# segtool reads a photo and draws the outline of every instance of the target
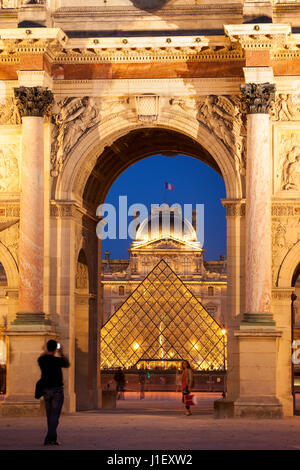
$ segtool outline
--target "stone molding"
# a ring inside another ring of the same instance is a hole
[[[222,200],[223,205],[226,209],[226,217],[245,217],[246,213],[246,205],[245,200],[239,201],[232,201]]]
[[[67,218],[76,216],[77,210],[72,202],[68,204],[66,203],[64,204],[51,204],[50,207],[50,217]]]
[[[260,84],[252,83],[242,84],[241,86],[242,102],[243,100],[244,107],[247,114],[269,114],[272,106],[275,100],[275,94],[276,88],[275,84],[269,83]]]
[[[20,87],[14,89],[15,97],[16,104],[22,117],[34,116],[37,117],[43,117],[50,113],[51,106],[53,101],[53,95],[51,91],[44,87]]]
[[[294,288],[273,288],[272,291],[272,299],[285,300],[287,299],[290,303],[291,300],[291,297],[295,290]]]

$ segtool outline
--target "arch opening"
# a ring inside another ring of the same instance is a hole
[[[131,131],[125,135],[117,139],[113,144],[106,146],[101,154],[98,158],[94,167],[86,183],[83,194],[83,202],[89,207],[94,205],[95,199],[99,204],[104,202],[109,190],[115,180],[129,167],[140,160],[156,154],[162,154],[169,157],[184,154],[199,159],[208,165],[216,171],[222,176],[222,172],[219,166],[208,151],[195,140],[187,136],[176,131],[158,128],[144,128]]]

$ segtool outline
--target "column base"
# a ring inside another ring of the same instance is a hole
[[[283,418],[283,411],[282,406],[278,399],[274,397],[267,397],[263,396],[261,397],[245,397],[237,399],[235,402],[221,399],[214,402],[214,415],[216,419],[237,418],[271,419],[278,419]]]
[[[16,332],[17,331],[51,331],[51,322],[46,316],[44,312],[36,312],[32,313],[26,312],[18,312],[16,315],[16,319],[11,323],[8,331]]]
[[[38,400],[26,399],[26,397],[11,396],[4,399],[4,400],[0,405],[0,416],[5,417],[28,417],[45,416],[45,407],[43,399]]]
[[[282,405],[276,397],[272,397],[264,396],[259,397],[240,397],[234,404],[234,417],[239,418],[250,418],[273,419],[278,419],[283,417]]]
[[[264,327],[275,328],[276,325],[274,320],[273,317],[272,313],[244,313],[243,318],[241,322],[241,328],[249,327],[253,328],[257,327],[258,328]]]

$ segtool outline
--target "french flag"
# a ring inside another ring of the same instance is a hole
[[[174,185],[166,182],[165,185],[165,189],[170,190],[174,190]]]

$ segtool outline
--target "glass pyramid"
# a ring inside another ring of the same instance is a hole
[[[164,260],[161,260],[101,329],[101,369],[115,368],[119,366],[125,369],[138,368],[142,365],[148,368],[157,367],[175,367],[183,360],[188,360],[193,370],[218,370],[226,368],[226,336],[222,329]]]

